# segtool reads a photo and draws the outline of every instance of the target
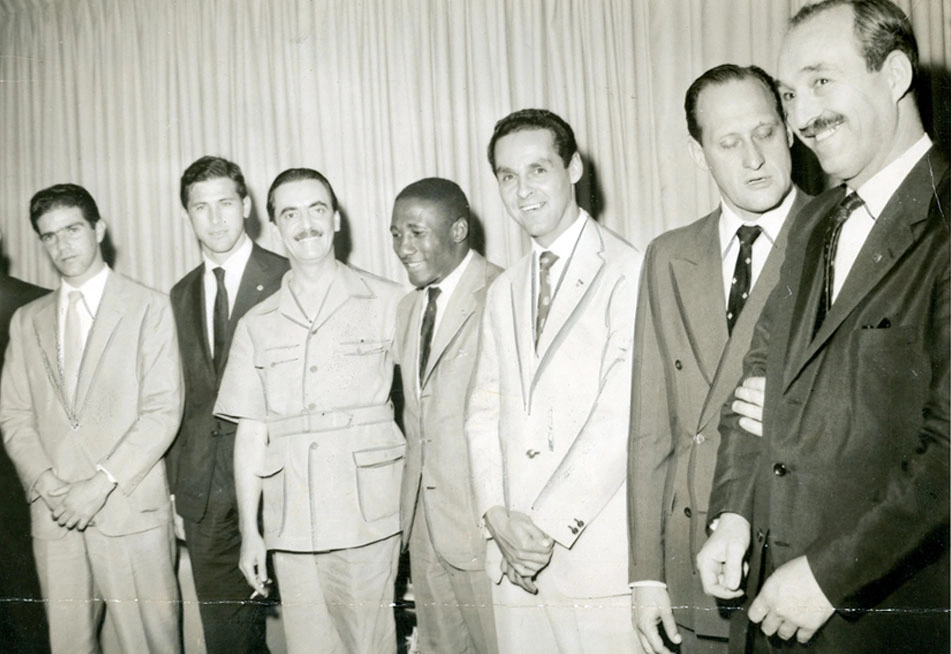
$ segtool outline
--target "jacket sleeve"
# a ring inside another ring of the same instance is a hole
[[[503,477],[503,460],[500,439],[500,426],[501,396],[499,355],[495,334],[499,328],[496,306],[499,290],[494,285],[488,292],[484,316],[482,321],[477,356],[466,407],[465,436],[470,460],[472,489],[476,516],[481,519],[487,510],[495,506],[507,506]]]
[[[648,247],[640,282],[634,333],[634,356],[627,486],[630,565],[629,581],[665,581],[664,562],[664,494],[674,451],[670,424],[664,349],[660,335],[662,331],[656,323],[661,317],[655,313],[653,306],[656,296],[656,250],[653,243]]]
[[[30,493],[41,473],[54,467],[42,444],[37,429],[33,399],[29,384],[29,376],[25,354],[28,349],[26,340],[33,335],[24,312],[20,310],[14,314],[10,328],[10,338],[6,352],[0,391],[0,428],[3,434],[3,441],[8,455],[15,465],[30,501],[37,499],[38,495]]]
[[[631,393],[632,355],[638,280],[642,257],[633,250],[622,255],[630,258],[608,283],[607,299],[601,309],[608,336],[604,343],[592,343],[592,347],[600,349],[600,376],[597,396],[577,437],[533,504],[531,516],[536,525],[564,547],[570,548],[585,529],[619,490],[626,480]]]

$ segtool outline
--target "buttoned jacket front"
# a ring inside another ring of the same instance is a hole
[[[306,319],[288,287],[294,271],[285,276],[280,291],[250,310],[238,324],[214,413],[228,419],[251,419],[268,423],[268,442],[263,469],[257,471],[263,480],[265,540],[268,548],[295,551],[322,551],[358,546],[390,536],[399,530],[398,501],[405,444],[387,405],[393,377],[393,347],[397,305],[403,292],[396,284],[337,262],[333,280],[315,318]],[[375,417],[366,419],[368,409]]]

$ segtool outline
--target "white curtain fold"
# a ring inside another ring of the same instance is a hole
[[[290,166],[314,166],[334,184],[346,217],[349,261],[374,272],[403,282],[404,274],[390,247],[388,225],[393,198],[402,187],[420,177],[436,175],[456,180],[468,194],[490,259],[507,266],[525,250],[527,240],[505,214],[484,152],[495,121],[516,108],[549,107],[573,124],[589,170],[579,189],[582,204],[594,208],[603,222],[642,248],[659,232],[690,222],[716,204],[715,187],[688,159],[682,101],[687,85],[708,67],[727,61],[758,64],[772,73],[787,18],[804,2],[793,0],[45,0],[0,0],[0,231],[12,274],[50,287],[57,281],[27,221],[29,198],[36,190],[56,182],[78,182],[92,191],[108,224],[117,269],[163,291],[199,261],[198,247],[178,204],[178,176],[191,161],[205,154],[225,155],[243,167],[255,204],[253,233],[264,246],[280,249],[267,226],[266,188],[277,173]],[[924,63],[932,73],[928,111],[947,122],[947,72],[951,58],[951,0],[898,2],[913,20]]]

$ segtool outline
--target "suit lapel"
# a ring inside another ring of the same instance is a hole
[[[686,331],[694,354],[705,382],[711,385],[728,335],[725,314],[725,302],[722,285],[722,260],[720,254],[719,234],[717,229],[720,213],[719,209],[709,215],[702,227],[697,233],[692,249],[671,261],[671,270],[676,291],[675,296],[680,312],[687,327]]]
[[[534,335],[531,286],[532,255],[530,254],[514,265],[511,275],[510,299],[513,331],[524,405],[527,411],[530,407],[531,373],[534,367]]]
[[[79,415],[102,359],[115,331],[123,316],[126,304],[124,300],[124,281],[114,272],[110,272],[103,293],[101,300],[91,327],[83,353],[76,392],[75,413]]]
[[[698,429],[699,434],[714,418],[718,418],[723,405],[740,380],[736,378],[752,338],[752,334],[766,301],[777,283],[787,247],[789,232],[794,221],[801,210],[808,202],[810,198],[797,188],[797,196],[787,216],[748,299],[723,350],[712,385],[704,404]]]
[[[252,251],[244,270],[229,320],[225,343],[225,357],[219,374],[223,374],[235,329],[238,321],[249,309],[265,299],[265,287],[269,266],[261,255],[262,249],[256,244],[252,242]],[[210,349],[207,345],[207,329],[202,328],[202,332],[204,336],[205,350],[213,368],[213,364]],[[201,312],[203,324],[205,314],[203,301]],[[203,284],[199,284],[199,288],[203,288]]]
[[[943,175],[946,164],[932,161],[930,150],[913,168],[892,196],[879,216],[818,332],[805,348],[799,363],[789,370],[786,387],[790,384],[848,316],[891,269],[916,239],[911,225],[926,219],[933,193],[933,183]]]
[[[605,264],[603,256],[604,246],[599,227],[591,218],[587,218],[585,225],[565,270],[560,283],[552,300],[550,312],[538,343],[537,351],[539,359],[533,378],[533,385],[544,370],[559,342],[570,329],[570,324],[587,294],[591,292]]]
[[[933,194],[933,185],[944,173],[947,163],[936,160],[933,148],[913,168],[889,200],[874,225],[821,327],[812,340],[808,339],[814,324],[816,304],[818,300],[818,271],[821,260],[823,230],[821,226],[812,234],[803,268],[803,284],[800,289],[800,295],[808,280],[811,288],[808,297],[807,313],[798,313],[796,340],[790,347],[790,365],[787,369],[784,390],[792,383],[807,364],[824,345],[843,322],[890,270],[915,241],[914,224],[926,219]],[[838,202],[845,193],[835,195]],[[797,305],[802,305],[802,294]]]
[[[431,348],[429,360],[420,385],[425,385],[441,357],[445,352],[448,345],[479,306],[473,294],[484,286],[485,278],[485,260],[480,256],[474,255],[445,308],[445,314],[440,321],[439,328],[434,336]]]
[[[206,265],[202,264],[195,275],[191,276],[182,295],[185,305],[182,315],[190,317],[186,322],[190,333],[185,335],[184,342],[196,342],[200,343],[204,364],[207,370],[214,376],[214,365],[208,336],[203,279]]]
[[[59,360],[57,342],[60,327],[57,306],[60,290],[56,289],[43,300],[43,305],[34,317],[34,322],[33,326],[43,358],[48,377],[56,392],[61,404],[70,412],[71,408],[67,406],[63,385],[62,373]]]

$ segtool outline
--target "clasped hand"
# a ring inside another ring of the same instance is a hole
[[[102,508],[115,486],[101,471],[86,479],[71,483],[64,482],[51,471],[47,470],[42,476],[38,484],[38,491],[50,509],[52,517],[62,527],[83,531],[91,524],[95,516]]]
[[[486,526],[492,534],[504,558],[503,570],[510,582],[533,594],[537,594],[537,588],[533,580],[536,575],[549,564],[553,551],[554,541],[534,523],[528,515],[515,511],[509,512],[504,507],[496,506],[485,513]]]

